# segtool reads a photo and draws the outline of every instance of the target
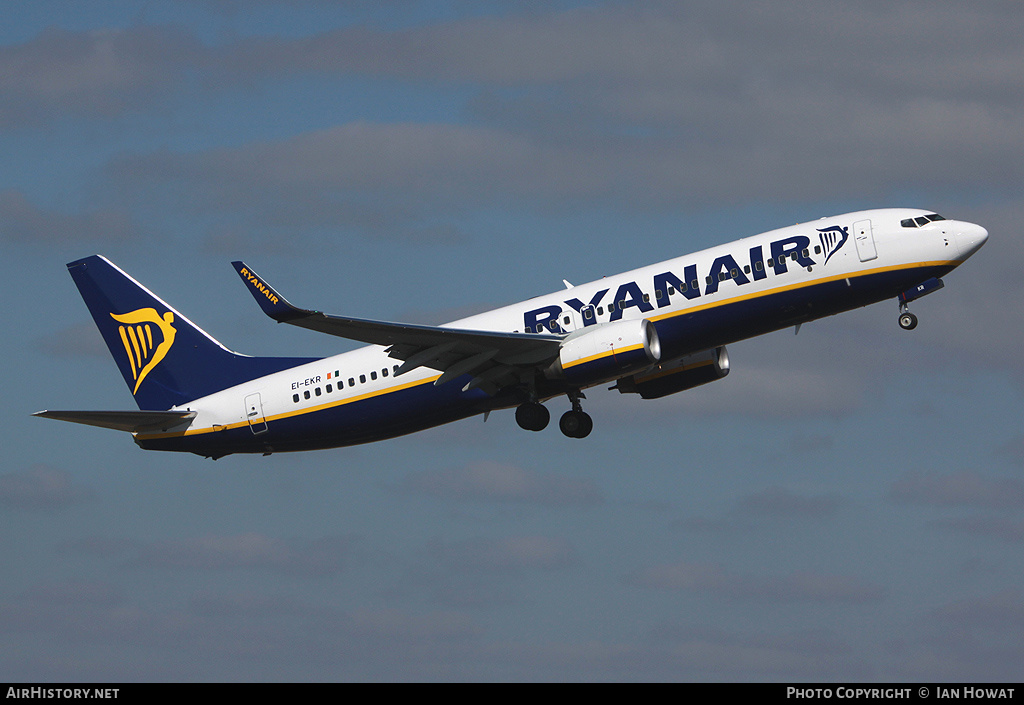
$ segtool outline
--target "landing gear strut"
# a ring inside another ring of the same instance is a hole
[[[563,434],[571,438],[584,438],[588,436],[593,428],[593,421],[591,417],[583,411],[579,399],[585,398],[581,392],[569,393],[569,397],[572,404],[572,409],[563,414],[559,422],[559,427]]]

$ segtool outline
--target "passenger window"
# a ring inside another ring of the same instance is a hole
[[[393,366],[393,370],[396,374],[399,368],[399,365],[395,365]]]
[[[814,251],[816,255],[821,254],[821,246],[819,245],[820,246],[815,246]]]
[[[563,320],[564,325],[568,325],[570,322],[570,318],[569,316],[565,316]]]
[[[355,386],[355,379],[353,378],[349,378],[348,382],[348,386],[351,387]]]
[[[706,277],[706,283],[709,285],[713,283],[713,279],[710,275]]]
[[[382,371],[382,376],[387,378],[389,373],[388,368],[383,368]]]
[[[762,271],[763,269],[763,264],[761,261],[757,261],[754,263],[754,267],[756,271]]]
[[[331,393],[333,392],[333,388],[331,384],[327,384],[326,387],[326,392],[330,394]]]
[[[593,318],[594,314],[592,309],[591,308],[588,308],[584,309],[583,314],[584,318],[588,320]]]
[[[318,397],[322,395],[322,393],[321,388],[317,387],[316,389],[315,387],[315,395]]]
[[[690,288],[694,289],[695,290],[699,289],[699,282],[697,279],[693,279],[690,284]]]
[[[597,310],[597,315],[603,315],[604,311],[603,312],[603,307],[598,307]]]
[[[719,282],[724,281],[729,277],[728,273],[723,271],[719,273]]]
[[[751,272],[751,268],[750,265],[745,265],[744,268],[744,272],[745,274],[749,274]]]
[[[360,384],[361,383],[366,383],[366,376],[365,374],[361,374],[359,377]]]
[[[650,295],[648,294],[643,294],[643,300],[645,303],[650,301]]]
[[[671,296],[675,294],[675,290],[673,286],[669,286],[667,290],[668,295]],[[685,284],[681,285],[685,287]]]
[[[661,290],[655,290],[655,299],[659,299],[663,298]]]
[[[296,393],[297,394],[293,394],[293,401],[294,403],[298,403],[300,399],[299,395]]]
[[[771,268],[775,267],[774,266],[774,262],[773,258],[769,258],[766,262],[767,266]]]
[[[304,391],[303,395],[306,400],[310,399],[311,396],[309,391],[307,390],[305,391]]]
[[[376,371],[374,370],[375,371],[371,371],[370,376],[371,380],[376,380],[378,376]]]
[[[730,278],[734,278],[734,279],[738,277],[738,271],[737,269],[734,269],[730,270]]]

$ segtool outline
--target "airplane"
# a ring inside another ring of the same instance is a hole
[[[538,432],[549,424],[548,400],[566,396],[570,407],[560,418],[559,428],[567,438],[586,438],[594,420],[581,408],[585,390],[599,386],[653,400],[723,378],[731,368],[726,345],[889,299],[897,299],[900,327],[910,331],[919,323],[908,304],[943,287],[943,278],[981,248],[989,233],[979,225],[945,218],[930,210],[892,208],[860,211],[786,227],[577,286],[566,282],[563,290],[438,326],[397,323],[334,315],[295,307],[241,260],[232,265],[265,314],[273,320],[368,344],[359,349],[326,358],[254,357],[234,353],[104,257],[95,254],[66,265],[139,407],[138,411],[41,411],[37,416],[127,431],[142,449],[189,452],[214,459],[235,453],[273,453],[341,447],[387,439],[502,409],[514,408],[519,427]]]

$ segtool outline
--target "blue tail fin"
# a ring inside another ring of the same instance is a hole
[[[243,356],[229,350],[105,258],[95,255],[67,264],[69,271],[140,409],[145,410],[166,410],[249,380],[313,361],[315,358],[276,358]]]

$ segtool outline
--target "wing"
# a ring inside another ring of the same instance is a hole
[[[136,433],[137,432],[167,430],[175,426],[189,422],[196,416],[198,412],[156,411],[47,411],[36,412],[33,416],[54,419]]]
[[[233,265],[264,312],[274,320],[349,339],[386,347],[390,357],[403,361],[395,375],[400,375],[424,366],[444,372],[433,384],[440,385],[467,374],[473,377],[464,387],[464,391],[478,387],[492,395],[505,386],[516,383],[537,369],[551,363],[558,355],[564,335],[534,334],[463,329],[387,322],[326,314],[293,306],[243,262],[237,260]]]

